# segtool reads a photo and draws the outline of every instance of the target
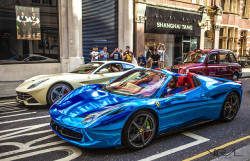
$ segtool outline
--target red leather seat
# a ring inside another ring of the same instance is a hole
[[[188,84],[189,84],[191,85],[187,88],[190,89],[191,89],[195,87],[194,85],[193,78],[191,77],[196,77],[198,76],[194,73],[189,73],[191,72],[187,73]]]
[[[177,86],[179,87],[183,86],[188,85],[188,80],[186,76],[179,76]],[[187,90],[187,87],[185,87],[184,86],[183,91]]]

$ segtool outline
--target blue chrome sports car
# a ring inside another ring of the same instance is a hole
[[[138,149],[143,148],[151,142],[154,136],[171,131],[178,128],[182,128],[195,125],[199,123],[211,120],[220,119],[224,121],[232,121],[238,112],[241,103],[242,93],[242,86],[240,83],[218,78],[212,78],[198,75],[191,73],[185,74],[174,74],[170,72],[153,70],[140,69],[136,69],[126,73],[107,85],[100,85],[100,84],[84,86],[72,91],[51,107],[50,114],[52,119],[51,123],[51,127],[55,133],[63,139],[76,145],[88,148],[97,148],[110,147],[124,145],[130,148]],[[173,77],[178,78],[177,88],[180,93],[169,94],[169,83]]]

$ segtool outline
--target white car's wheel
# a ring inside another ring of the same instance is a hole
[[[51,87],[48,92],[47,98],[48,102],[48,105],[52,105],[53,104],[64,96],[64,95],[68,93],[72,90],[71,87],[66,84],[60,83],[58,84],[56,84]]]

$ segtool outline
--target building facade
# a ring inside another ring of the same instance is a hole
[[[1,49],[0,53],[0,73],[5,76],[0,78],[0,81],[4,81],[23,80],[36,75],[71,71],[81,65],[90,61],[89,53],[92,51],[93,46],[97,45],[100,51],[104,46],[108,46],[108,52],[111,54],[116,47],[124,51],[128,44],[137,57],[139,53],[146,53],[147,50],[151,50],[160,43],[165,44],[167,56],[165,62],[166,67],[176,64],[178,59],[188,52],[197,49],[228,49],[233,51],[239,56],[245,56],[249,55],[250,41],[250,20],[249,16],[250,0],[163,0],[97,0],[93,1],[89,0],[12,0],[8,1],[0,0],[0,45]]]
[[[48,74],[71,71],[80,65],[84,63],[84,59],[82,55],[82,0],[72,0],[68,1],[60,0],[11,0],[7,1],[1,0],[0,5],[0,72],[2,76],[0,81],[5,81],[24,80],[33,76],[44,74]]]
[[[176,58],[180,57],[184,54],[195,49],[228,49],[234,51],[237,56],[245,56],[249,55],[250,41],[250,21],[249,16],[250,0],[223,0],[219,1],[213,0],[135,0],[135,18],[134,22],[135,30],[134,46],[136,53],[143,53],[145,49],[157,46],[160,43],[165,43],[167,50],[168,60],[166,60],[165,66],[170,66],[176,63]]]

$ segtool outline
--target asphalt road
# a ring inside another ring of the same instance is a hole
[[[241,160],[242,155],[237,154],[237,150],[250,144],[250,112],[249,108],[250,100],[250,78],[245,78],[240,80],[243,82],[243,99],[240,110],[233,122],[225,123],[218,121],[214,121],[184,130],[173,134],[161,136],[154,139],[150,146],[142,150],[136,151],[129,150],[123,147],[103,149],[86,149],[73,145],[62,140],[53,133],[49,126],[50,119],[49,114],[49,107],[27,107],[18,105],[12,100],[4,100],[0,101],[0,160],[42,160],[40,161],[49,160],[120,160],[169,160],[167,161],[191,160],[195,159],[201,161],[211,160],[231,153],[236,160]]]

